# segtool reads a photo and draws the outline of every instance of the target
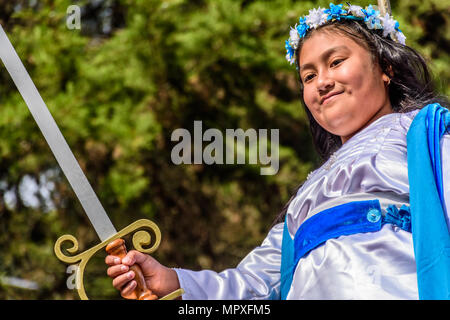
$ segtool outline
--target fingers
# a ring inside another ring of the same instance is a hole
[[[114,266],[116,265],[123,264],[129,266],[131,266],[136,263],[139,264],[144,267],[154,267],[156,260],[155,260],[151,257],[148,255],[135,250],[130,250],[127,254],[123,259],[121,259],[117,256],[109,255],[105,258],[105,263],[110,266]]]
[[[126,257],[122,259],[122,263],[126,265],[130,266],[136,263],[140,264],[141,265],[145,264],[149,258],[149,256],[140,252],[135,250],[132,250],[127,253]]]
[[[133,280],[134,281],[131,281],[126,285],[122,288],[121,293],[122,297],[127,298],[128,298],[134,294],[133,292],[137,286],[137,282]]]
[[[135,282],[133,283],[137,282],[133,280],[135,275],[133,271],[130,271],[123,274],[114,277],[112,283],[114,287],[118,290],[122,291],[122,295],[123,293],[123,289],[125,289],[129,284],[130,286],[130,282]]]
[[[128,291],[132,292],[136,285],[135,281],[131,281],[134,277],[134,272],[129,270],[129,266],[125,265],[121,263],[121,259],[115,256],[109,255],[105,258],[105,263],[110,266],[107,270],[107,275],[113,279],[113,285],[116,289],[121,291],[122,295],[130,294]]]
[[[121,264],[119,265],[112,266],[107,269],[107,274],[109,277],[114,278],[128,271],[129,271],[129,267]]]
[[[121,259],[116,256],[111,255],[107,255],[105,259],[105,263],[110,266],[112,266],[117,265],[121,263]]]
[[[112,278],[114,278],[128,271],[129,267],[125,265],[121,264],[121,259],[115,256],[109,255],[105,258],[105,263],[110,266],[107,270],[107,275]]]
[[[131,271],[129,266],[133,265],[136,262],[140,262],[145,260],[145,256],[146,255],[136,251],[134,254],[132,251],[127,254],[128,259],[121,259],[116,256],[108,255],[105,259],[105,263],[110,266],[107,270],[107,275],[113,279],[112,283],[115,288],[120,291],[122,296],[129,296],[133,291],[137,285],[136,281],[134,281],[135,273]],[[123,260],[129,264],[129,265],[124,264]],[[144,256],[143,258],[140,255]]]

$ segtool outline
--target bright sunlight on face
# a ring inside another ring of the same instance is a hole
[[[336,32],[318,30],[308,39],[303,44],[299,57],[299,67],[300,77],[304,87],[303,96],[306,105],[317,122],[326,130],[333,134],[340,136],[343,144],[356,133],[377,119],[384,115],[392,112],[388,94],[388,76],[383,73],[379,65],[373,62],[370,54],[362,45],[358,44],[352,39]]]

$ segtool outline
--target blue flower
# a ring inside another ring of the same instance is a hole
[[[306,18],[300,18],[299,20],[299,24],[296,28],[298,33],[300,37],[300,38],[304,37],[306,33],[309,28],[309,27],[306,23]]]
[[[370,29],[383,29],[382,24],[381,26],[381,22],[378,18],[374,17],[371,17],[366,23],[367,27]]]
[[[326,9],[324,12],[328,14],[327,20],[330,20],[334,18],[338,20],[340,20],[341,16],[347,14],[347,11],[342,9],[343,5],[344,4],[335,5],[332,3],[330,3],[330,9]]]
[[[372,18],[379,16],[379,11],[374,10],[372,7],[372,5],[369,5],[366,9],[362,9],[363,12],[365,16],[365,21],[367,21]]]
[[[381,21],[380,21],[379,17],[380,12],[372,8],[372,5],[369,5],[366,9],[362,9],[362,10],[364,14],[365,15],[364,20],[366,24],[369,29],[382,29]]]
[[[291,60],[293,56],[295,51],[294,52],[294,48],[290,45],[289,40],[286,40],[285,43],[285,47],[287,51],[287,55],[290,57],[286,57],[289,59],[287,60]]]

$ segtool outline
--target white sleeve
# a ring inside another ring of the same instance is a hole
[[[274,226],[269,232],[267,236],[260,246],[251,251],[238,265],[237,268],[227,269],[219,273],[209,270],[194,271],[185,269],[173,268],[177,273],[181,286],[186,292],[182,295],[183,300],[248,300],[271,299],[280,299],[280,281],[281,247],[284,223],[281,223]]]
[[[444,200],[444,204],[445,204],[444,208],[446,212],[447,225],[450,233],[450,134],[445,134],[441,139],[440,143],[441,147],[441,154],[442,176],[443,186]]]

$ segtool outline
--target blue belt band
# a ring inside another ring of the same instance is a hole
[[[286,222],[285,222],[282,246],[281,277],[281,299],[285,299],[290,289],[295,269],[300,259],[306,255],[312,250],[323,244],[328,240],[342,236],[368,232],[376,232],[380,230],[384,224],[393,224],[406,231],[411,232],[411,223],[409,207],[404,205],[399,209],[393,205],[388,206],[386,210],[386,214],[382,216],[379,200],[368,200],[351,202],[330,208],[320,212],[309,218],[302,224],[297,231],[293,240],[288,231]]]

